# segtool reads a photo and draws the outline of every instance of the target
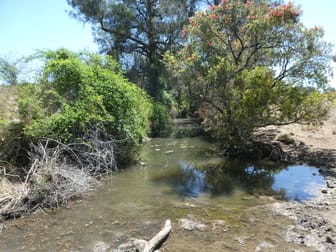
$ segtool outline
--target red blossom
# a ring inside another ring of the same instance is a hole
[[[214,19],[218,19],[219,17],[219,16],[213,13],[212,12],[209,16],[209,18],[213,20]]]
[[[209,8],[211,10],[215,10],[219,7],[216,5],[210,5]]]
[[[300,13],[296,11],[292,11],[291,14],[294,16],[298,16],[299,14]]]

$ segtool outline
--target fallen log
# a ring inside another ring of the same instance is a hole
[[[117,251],[119,252],[126,251],[133,251],[146,252],[158,252],[157,248],[158,249],[168,237],[171,231],[172,227],[171,222],[170,220],[166,220],[164,227],[154,236],[151,240],[147,241],[140,239],[131,239],[131,241],[126,243],[119,246]]]
[[[171,231],[172,225],[171,227],[171,222],[170,220],[166,220],[165,224],[162,230],[158,233],[147,243],[145,247],[144,252],[152,252],[157,248],[162,245],[164,241],[168,238],[168,236]]]

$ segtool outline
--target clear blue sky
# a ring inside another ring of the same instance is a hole
[[[63,47],[78,51],[82,49],[87,49],[91,51],[97,51],[97,47],[94,42],[91,32],[91,28],[88,24],[84,26],[83,24],[69,16],[65,11],[72,9],[66,2],[66,0],[0,0],[0,54],[13,53],[17,55],[28,55],[32,53],[37,49],[55,49]]]
[[[97,51],[97,47],[94,42],[89,25],[85,25],[74,19],[69,16],[65,11],[72,9],[67,5],[66,0],[0,0],[0,55],[13,54],[19,56],[26,56],[32,53],[37,49],[56,49],[60,47],[64,47],[78,51],[84,49],[92,51]],[[293,0],[294,3],[301,5],[303,13],[302,22],[308,27],[312,27],[315,25],[322,26],[325,30],[325,39],[330,42],[336,44],[336,0]],[[331,84],[336,87],[336,70]]]
[[[303,14],[301,18],[302,23],[307,27],[322,26],[325,32],[325,40],[329,42],[334,44],[334,49],[333,51],[336,55],[336,27],[335,29],[336,21],[336,0],[291,0],[296,5],[300,5],[302,10]],[[334,87],[336,87],[336,63],[332,63],[334,70],[334,76],[330,84]]]

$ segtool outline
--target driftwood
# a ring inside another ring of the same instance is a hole
[[[149,252],[158,252],[157,248],[158,249],[168,237],[168,236],[171,231],[172,225],[171,227],[171,222],[170,220],[166,220],[164,227],[160,230],[160,232],[155,235],[150,241],[147,241],[139,239],[133,239],[129,242],[121,245],[119,246],[117,251],[119,252],[128,251]]]

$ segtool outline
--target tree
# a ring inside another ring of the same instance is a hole
[[[318,91],[326,87],[328,80],[331,46],[322,40],[323,36],[323,30],[317,27],[310,29],[305,28],[299,21],[300,10],[291,3],[285,4],[271,4],[266,1],[248,1],[244,3],[239,0],[222,0],[220,5],[212,5],[209,10],[197,13],[183,31],[186,43],[176,56],[168,54],[167,59],[172,73],[177,81],[183,82],[190,99],[198,109],[198,113],[203,120],[203,127],[216,137],[222,140],[228,150],[236,150],[243,149],[251,139],[252,134],[259,128],[270,125],[281,125],[293,123],[318,123],[327,111],[324,105],[324,95]]]
[[[18,84],[18,76],[20,73],[19,66],[19,62],[20,64],[21,60],[13,60],[8,58],[2,57],[0,59],[0,79],[2,79],[7,84],[14,85]]]
[[[73,7],[72,15],[83,22],[88,22],[92,24],[95,38],[99,45],[101,52],[104,52],[118,59],[124,66],[128,66],[129,76],[138,78],[135,81],[141,86],[156,100],[160,100],[161,92],[163,88],[163,83],[160,79],[164,66],[161,62],[162,57],[167,50],[176,51],[180,45],[180,33],[183,25],[187,23],[188,19],[195,11],[197,0],[172,0],[168,1],[150,0],[128,0],[122,1],[116,0],[112,1],[102,0],[67,0],[69,5]]]

